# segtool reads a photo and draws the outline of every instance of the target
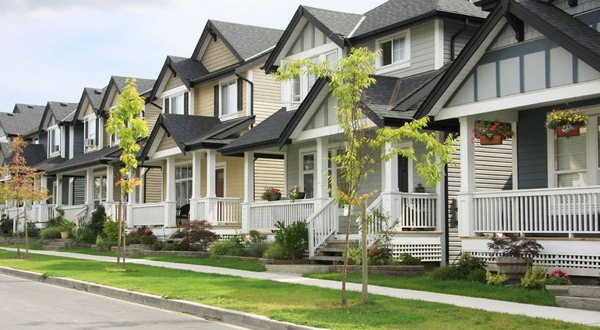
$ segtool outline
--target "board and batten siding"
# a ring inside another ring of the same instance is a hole
[[[309,121],[304,128],[304,130],[308,130],[337,124],[337,120],[336,116],[335,107],[337,104],[337,99],[329,94],[324,99],[318,107],[317,110]]]
[[[296,39],[293,44],[290,50],[286,56],[290,56],[332,42],[324,33],[311,23],[307,22],[303,26],[301,31]]]
[[[212,72],[229,66],[235,64],[239,62],[238,60],[221,39],[218,37],[216,41],[210,40],[208,45],[201,59],[202,63],[209,72]]]

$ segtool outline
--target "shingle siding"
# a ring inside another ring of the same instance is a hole
[[[535,109],[537,110],[520,111],[517,131],[518,173],[519,189],[547,188],[548,182],[547,145],[547,133],[544,127],[546,115],[546,111],[542,109]]]

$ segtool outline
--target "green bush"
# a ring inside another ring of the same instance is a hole
[[[389,265],[393,264],[393,259],[392,250],[389,248],[377,246],[376,248],[369,251],[368,256],[370,265]]]
[[[117,246],[118,243],[117,240],[105,239],[104,239],[99,242],[97,240],[97,246],[102,247],[107,247],[109,248],[113,246]]]
[[[361,265],[362,263],[362,252],[361,247],[357,244],[352,244],[349,246],[348,253],[348,264],[351,265]]]
[[[37,227],[34,223],[30,222],[28,224],[28,237],[34,238],[38,238],[40,235],[41,229]]]
[[[103,225],[103,231],[105,235],[108,240],[117,240],[118,236],[118,222],[114,221],[105,221]]]
[[[440,280],[462,280],[486,283],[486,265],[485,261],[473,257],[466,253],[465,253],[457,264],[453,265],[445,266],[440,267],[434,270],[429,274],[433,279]]]
[[[29,245],[29,249],[32,250],[43,250],[43,247],[41,243],[39,242],[31,242]]]
[[[8,235],[12,234],[13,224],[11,219],[6,214],[2,214],[1,218],[0,219],[0,234],[4,235]]]
[[[245,251],[243,246],[240,241],[239,237],[235,236],[230,239],[216,242],[211,245],[210,249],[211,255],[216,256],[226,255],[231,256],[245,256]]]
[[[545,282],[545,285],[569,285],[569,279],[565,277],[548,277]]]
[[[89,224],[85,225],[87,226],[91,232],[95,234],[94,237],[98,236],[103,234],[104,223],[107,217],[104,206],[102,204],[98,204],[94,210],[91,215]]]
[[[61,231],[59,227],[47,227],[41,231],[40,236],[43,239],[60,239],[61,237]]]
[[[75,235],[75,241],[81,243],[88,243],[92,244],[95,243],[98,236],[93,229],[88,225],[78,228],[75,232],[74,237]]]
[[[286,248],[278,243],[274,243],[265,251],[263,257],[267,259],[272,259],[281,260],[290,259],[289,254],[287,248]]]
[[[507,280],[508,282],[508,277],[505,273],[501,273],[493,274],[488,269],[486,272],[486,281],[488,285],[500,286],[504,284]]]
[[[142,236],[140,240],[141,244],[148,245],[152,245],[159,240],[158,239],[150,230],[150,233],[151,234]]]
[[[178,249],[178,245],[175,243],[166,243],[161,247],[161,251],[177,251]]]
[[[535,267],[528,267],[525,276],[521,279],[521,283],[524,288],[529,289],[536,290],[543,289],[546,282],[547,274],[547,269],[543,267],[537,266]]]
[[[421,263],[421,259],[419,258],[414,257],[411,255],[407,253],[406,253],[399,255],[399,259],[398,263],[401,265],[420,265]]]
[[[279,229],[275,236],[275,243],[285,250],[285,254],[287,254],[287,259],[300,259],[308,247],[308,229],[306,221],[299,221],[294,223],[287,227],[286,227],[284,223],[280,221],[277,225]]]

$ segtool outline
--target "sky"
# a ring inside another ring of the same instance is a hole
[[[284,29],[287,25],[300,4],[315,7],[357,13],[362,13],[386,1],[382,0],[250,0],[222,0],[216,1],[194,0],[1,0],[0,5],[0,64],[0,111],[11,112],[15,103],[21,103],[45,105],[47,101],[79,102],[84,87],[102,87],[107,85],[111,75],[156,79],[167,55],[190,56],[208,19],[226,21]]]

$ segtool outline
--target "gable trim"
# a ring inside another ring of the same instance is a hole
[[[244,61],[244,60],[217,28],[209,20],[206,25],[196,46],[192,54],[191,58],[195,60],[200,61],[206,50],[207,46],[205,43],[211,40],[206,38],[210,36],[211,39],[217,40],[217,38],[220,38],[226,46],[232,53],[240,62]]]

